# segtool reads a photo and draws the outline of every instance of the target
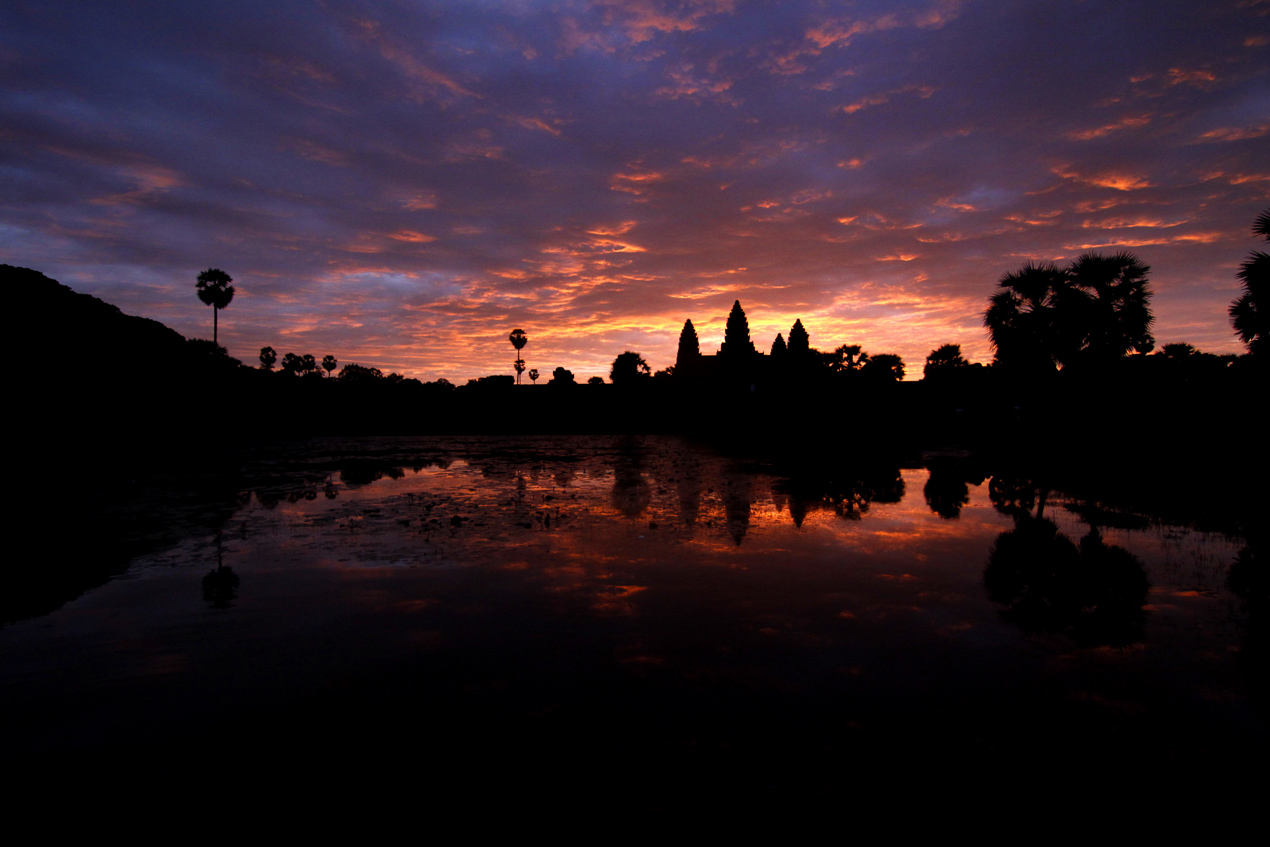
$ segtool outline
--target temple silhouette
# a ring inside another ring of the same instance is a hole
[[[674,373],[677,381],[747,385],[752,392],[758,385],[773,377],[790,378],[800,374],[808,375],[824,368],[827,363],[826,355],[810,347],[810,337],[798,318],[791,328],[788,341],[778,332],[769,353],[765,354],[757,349],[751,338],[747,318],[738,299],[733,304],[726,323],[724,340],[716,354],[701,353],[699,339],[691,319],[686,320],[680,335]]]

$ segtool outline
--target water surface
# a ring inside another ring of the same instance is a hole
[[[337,460],[298,452],[274,468],[257,464],[220,519],[198,523],[135,557],[122,574],[51,613],[0,629],[0,671],[5,749],[28,756],[148,754],[166,756],[233,738],[236,755],[249,761],[284,754],[288,761],[427,760],[427,774],[500,774],[512,781],[615,779],[676,794],[700,781],[758,791],[832,791],[898,768],[1042,772],[1055,757],[1136,763],[1223,763],[1265,745],[1266,733],[1245,651],[1249,615],[1227,580],[1245,540],[1103,511],[1050,491],[1042,515],[1091,562],[1079,577],[1039,576],[1032,558],[985,575],[995,543],[1036,516],[1038,501],[941,460],[903,468],[885,463],[793,477],[771,465],[670,438],[414,439],[368,451],[344,444]]]

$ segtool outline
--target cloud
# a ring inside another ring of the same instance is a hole
[[[1192,3],[1115,3],[1101,19],[1069,4],[856,3],[846,9],[816,2],[393,3],[370,0],[346,7],[282,1],[269,17],[231,4],[141,2],[124,8],[80,6],[74,15],[38,15],[21,6],[0,10],[0,261],[32,267],[194,336],[206,332],[206,311],[192,294],[193,274],[212,263],[227,268],[242,294],[222,316],[221,334],[239,356],[280,341],[424,378],[462,379],[507,369],[506,331],[520,325],[532,334],[533,365],[598,373],[625,344],[664,368],[686,316],[716,344],[732,300],[742,299],[761,347],[801,316],[825,349],[856,338],[915,363],[945,340],[986,357],[980,313],[996,279],[1013,266],[1090,249],[1134,249],[1152,266],[1161,339],[1197,311],[1214,317],[1206,335],[1219,351],[1240,349],[1224,318],[1251,220],[1266,206],[1270,181],[1256,145],[1265,136],[1262,46],[1247,46],[1249,11],[1218,18]],[[1133,24],[1135,50],[1105,50],[1105,32]],[[1035,47],[1058,31],[1065,45],[1038,62]]]
[[[1131,191],[1151,187],[1151,183],[1144,177],[1130,173],[1119,173],[1112,171],[1104,171],[1100,173],[1082,173],[1067,166],[1059,166],[1052,169],[1052,172],[1065,179],[1072,180],[1094,186],[1113,189],[1119,191]]]

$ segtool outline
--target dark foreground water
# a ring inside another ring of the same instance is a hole
[[[1262,668],[1250,654],[1256,623],[1236,590],[1246,540],[1109,511],[1017,479],[985,478],[944,457],[906,469],[884,463],[795,474],[672,438],[445,439],[317,445],[272,464],[258,458],[233,498],[204,507],[172,479],[139,501],[141,527],[164,526],[119,575],[51,613],[0,628],[0,738],[10,762],[149,762],[173,775],[210,764],[246,773],[322,774],[325,781],[403,780],[429,791],[612,793],[673,807],[718,799],[837,796],[896,782],[954,787],[976,779],[1024,780],[1117,771],[1200,782],[1267,751]]]

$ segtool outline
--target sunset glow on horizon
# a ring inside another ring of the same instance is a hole
[[[933,347],[957,342],[971,361],[992,360],[981,316],[1000,276],[1030,261],[1067,262],[1088,251],[1132,251],[1151,267],[1155,343],[1188,342],[1209,353],[1243,353],[1227,317],[1239,264],[1257,244],[1249,229],[1270,198],[1270,1],[977,3],[969,0],[755,3],[727,0],[286,3],[98,4],[9,2],[0,13],[0,262],[31,268],[192,337],[211,337],[212,312],[194,296],[197,273],[216,266],[231,274],[238,294],[220,316],[219,337],[231,354],[254,366],[260,347],[355,362],[428,380],[512,373],[511,329],[529,334],[523,358],[546,379],[557,365],[585,378],[603,374],[622,350],[640,351],[655,370],[673,365],[680,327],[691,318],[706,354],[717,350],[733,300],[743,303],[756,347],[763,352],[799,318],[820,350],[856,343],[871,353],[899,353],[913,380]]]

